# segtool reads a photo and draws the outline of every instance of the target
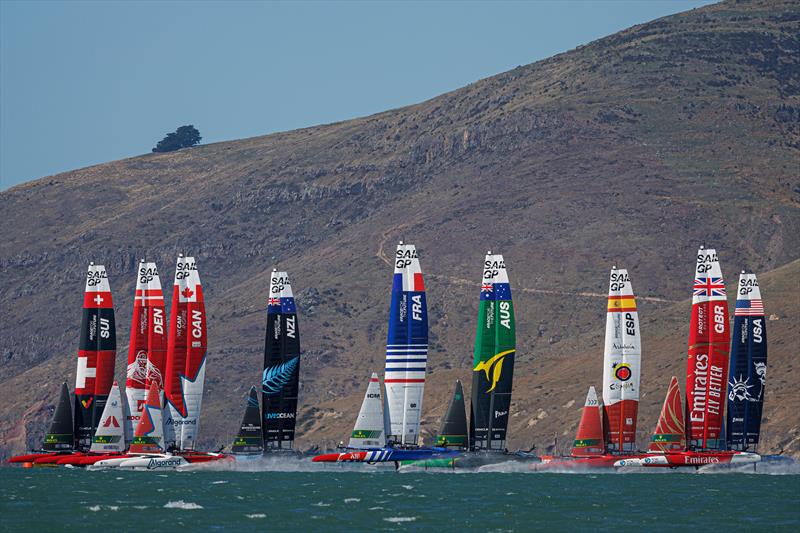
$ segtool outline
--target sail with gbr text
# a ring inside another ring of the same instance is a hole
[[[700,248],[698,252],[694,282],[687,361],[685,417],[687,444],[690,450],[720,450],[723,446],[722,435],[726,388],[726,380],[728,376],[730,337],[729,333],[728,314],[725,286],[716,250]]]

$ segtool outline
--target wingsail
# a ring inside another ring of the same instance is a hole
[[[464,449],[468,449],[468,431],[464,397],[462,385],[460,380],[456,380],[455,390],[443,419],[441,428],[436,441],[436,446],[442,447]]]
[[[361,407],[360,411],[348,444],[348,448],[360,448],[383,447],[386,443],[382,408],[381,387],[377,373],[372,373]]]
[[[299,384],[300,356],[300,341],[296,306],[289,277],[286,272],[273,271],[270,282],[265,343],[261,393],[262,403],[264,449],[292,449],[294,440]]]
[[[166,426],[173,428],[174,435],[181,450],[194,450],[197,436],[204,384],[207,342],[206,314],[202,287],[194,257],[185,257],[180,253],[176,265],[168,341],[165,386],[167,410]]]
[[[601,456],[605,454],[604,436],[601,421],[601,411],[594,386],[590,386],[588,391],[579,426],[573,446],[571,455],[574,457],[586,457]]]
[[[733,337],[730,358],[730,371],[727,391],[728,397],[728,406],[726,430],[726,440],[728,449],[741,451],[756,450],[759,440],[766,380],[767,360],[767,340],[765,312],[756,275],[743,272],[740,275],[734,316]]]
[[[723,447],[722,430],[726,388],[725,383],[728,376],[730,334],[729,330],[727,302],[724,282],[716,251],[701,247],[697,255],[690,326],[686,383],[686,428],[687,444],[691,450],[718,450]]]
[[[480,298],[474,353],[471,407],[470,444],[474,450],[504,451],[506,447],[506,436],[509,416],[516,349],[514,309],[509,281],[503,256],[488,252],[485,259],[481,285]]]
[[[105,266],[91,263],[88,269],[84,295],[80,342],[77,364],[74,413],[74,430],[77,449],[83,451],[88,450],[112,384],[116,352],[116,337],[113,302]]]
[[[685,450],[685,430],[683,412],[679,386],[677,378],[673,376],[670,382],[667,394],[654,432],[649,447],[649,452],[679,452]]]
[[[155,263],[141,260],[138,266],[128,357],[126,380],[126,392],[128,411],[125,417],[125,433],[130,439],[140,418],[146,399],[146,392],[153,382],[160,391],[164,386],[165,360],[167,345],[167,324],[163,293],[157,268]]]
[[[239,431],[234,441],[231,449],[233,454],[256,454],[260,455],[263,451],[263,443],[261,418],[257,388],[252,386],[248,395],[246,408]]]
[[[613,267],[610,274],[605,340],[603,383],[603,421],[605,433],[605,444],[609,453],[628,453],[636,450],[636,429],[640,383],[641,345],[638,314],[635,297],[627,270]]]
[[[418,440],[428,353],[428,326],[427,307],[424,283],[417,251],[414,245],[400,243],[396,248],[386,354],[385,384],[391,440],[407,445],[418,445]]]

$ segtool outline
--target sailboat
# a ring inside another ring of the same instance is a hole
[[[74,451],[75,440],[72,413],[72,406],[70,400],[69,391],[66,381],[61,387],[58,401],[49,427],[47,431],[40,451],[16,456],[9,458],[9,463],[28,463],[33,464],[37,461],[50,460],[54,463],[60,457],[72,455]]]
[[[238,434],[236,436],[231,447],[231,453],[238,456],[261,456],[263,453],[263,437],[258,393],[256,387],[252,386],[250,390],[248,396],[245,410]]]
[[[350,451],[319,455],[313,458],[313,462],[364,462],[368,463],[393,462],[398,468],[400,461],[426,459],[436,456],[458,455],[458,452],[441,448],[424,448],[419,446],[419,431],[427,361],[428,343],[428,328],[427,307],[424,282],[416,246],[401,242],[396,246],[386,349],[385,381],[385,397],[382,421],[387,432],[385,445]],[[376,403],[361,407],[374,411]],[[368,390],[365,402],[372,399]]]
[[[167,348],[167,324],[163,293],[156,264],[152,262],[145,262],[143,258],[138,266],[131,327],[125,388],[128,411],[125,417],[125,429],[126,441],[130,441],[143,409],[150,384],[155,382],[160,391],[164,386],[163,379],[165,372],[165,359]]]
[[[594,388],[590,388],[583,411],[580,425],[571,454],[566,457],[543,456],[543,468],[608,468],[624,457],[632,457],[636,452],[636,428],[640,385],[641,343],[637,305],[628,271],[613,266],[610,272],[607,305],[603,369],[602,409]]]
[[[125,436],[125,410],[124,401],[118,383],[114,381],[97,429],[92,439],[92,444],[87,454],[72,454],[59,459],[55,464],[62,465],[84,466],[96,463],[101,460],[122,456],[127,447]]]
[[[113,302],[105,266],[90,263],[85,286],[80,341],[77,364],[74,411],[74,420],[76,447],[77,451],[87,451],[91,445],[91,440],[103,411],[113,380],[116,351],[116,335]]]
[[[475,340],[470,418],[470,450],[478,452],[494,452],[503,453],[506,449],[506,436],[509,416],[516,349],[514,309],[509,281],[503,256],[489,251],[485,258],[481,284],[478,320]]]
[[[730,355],[731,360],[727,393],[728,399],[728,407],[726,423],[726,445],[729,450],[746,451],[756,451],[759,443],[763,405],[766,381],[767,359],[767,338],[765,312],[756,275],[742,271],[739,280],[734,318],[733,337]]]
[[[620,459],[614,466],[680,467],[716,464],[746,464],[760,461],[760,456],[751,452],[725,450],[725,441],[723,428],[726,393],[725,381],[729,374],[729,345],[730,341],[727,300],[724,282],[716,250],[702,247],[698,251],[695,271],[690,328],[684,411],[685,433],[685,448],[673,446],[666,450],[652,449],[649,455]],[[656,435],[660,434],[657,426]]]
[[[381,396],[381,387],[377,373],[372,373],[366,392],[347,447],[335,453],[324,454],[313,457],[312,462],[331,463],[352,462],[377,463],[394,462],[397,467],[401,462],[428,459],[432,457],[451,457],[458,454],[454,452],[440,447],[429,448],[417,447],[406,447],[390,445],[386,438],[389,422],[386,416],[387,410]],[[462,418],[465,418],[462,401]]]
[[[261,387],[263,448],[265,452],[280,451],[293,451],[299,386],[300,354],[300,341],[297,311],[289,277],[286,272],[273,270],[270,281],[264,354],[264,361]]]
[[[462,385],[460,380],[456,380],[454,392],[442,422],[441,428],[436,440],[436,446],[461,450],[467,450],[469,445],[468,432],[464,397]]]
[[[207,344],[206,313],[202,287],[194,257],[185,257],[179,253],[176,265],[166,358],[166,376],[164,384],[166,410],[166,448],[188,452],[192,452],[196,447],[205,377]]]

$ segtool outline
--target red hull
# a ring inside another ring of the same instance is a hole
[[[755,463],[761,460],[759,455],[751,453],[732,451],[698,452],[691,451],[684,451],[680,452],[670,452],[663,454],[647,454],[620,461],[624,463],[616,466],[659,467],[663,468],[696,467],[718,464],[742,464]]]
[[[607,454],[590,457],[554,456],[540,456],[542,462],[531,466],[531,469],[538,471],[557,470],[583,470],[613,468],[615,463],[620,460],[633,458],[634,456],[612,455]]]
[[[34,453],[16,456],[14,456],[8,459],[8,463],[21,463],[32,462],[37,459],[59,455],[64,455],[60,453],[50,453],[46,452],[44,453]]]

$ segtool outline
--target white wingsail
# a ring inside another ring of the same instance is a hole
[[[111,389],[96,431],[93,437],[90,452],[95,453],[120,453],[124,451],[126,447],[125,436],[125,413],[122,396],[117,382],[115,380]]]
[[[381,388],[377,373],[372,373],[366,393],[348,445],[349,448],[360,448],[381,447],[385,445],[384,420],[382,408]]]
[[[638,315],[635,297],[627,270],[613,267],[610,274],[605,341],[603,391],[602,390],[605,439],[608,451],[612,453],[630,452],[636,450],[636,428],[640,382],[641,346]]]

